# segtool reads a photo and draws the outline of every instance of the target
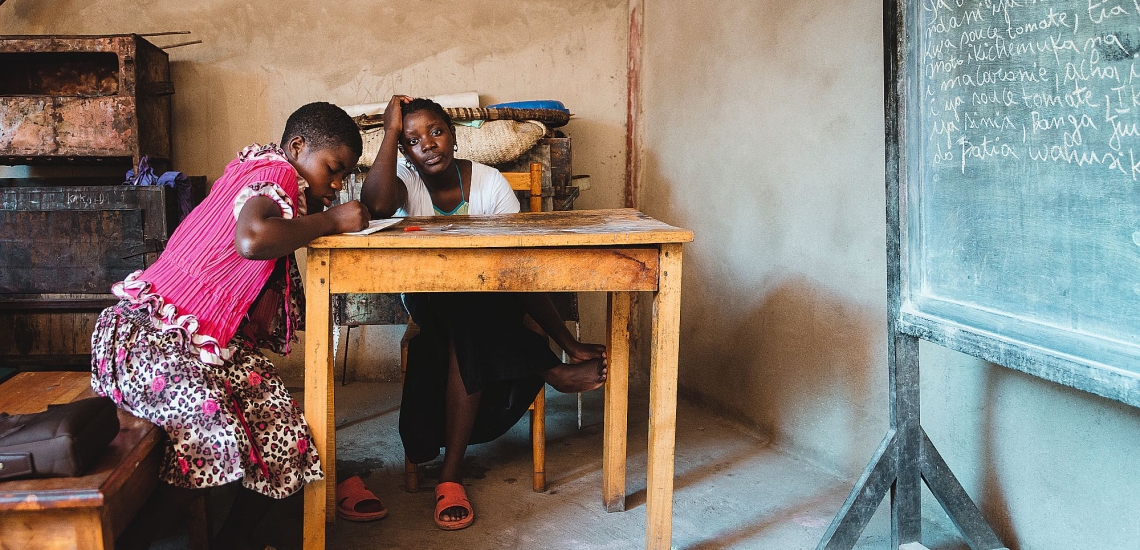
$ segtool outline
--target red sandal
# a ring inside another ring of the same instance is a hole
[[[460,483],[450,482],[440,482],[436,488],[436,494],[435,521],[438,527],[443,530],[458,530],[468,527],[472,522],[474,518],[473,510],[467,496],[464,488]],[[451,521],[442,520],[441,516],[444,511],[454,507],[460,507],[466,509],[468,513],[463,519]]]
[[[360,477],[353,476],[338,484],[336,490],[337,502],[336,511],[338,517],[349,521],[364,522],[379,520],[387,516],[388,512],[376,495],[367,489]],[[372,512],[357,511],[357,507],[361,502],[374,501],[380,505],[380,510]]]

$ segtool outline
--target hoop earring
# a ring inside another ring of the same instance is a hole
[[[455,143],[453,147],[453,151],[456,152],[458,152],[459,148],[457,143]]]

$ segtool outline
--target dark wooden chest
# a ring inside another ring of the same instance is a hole
[[[143,155],[149,156],[152,165],[164,170],[170,168],[171,150],[170,125],[172,84],[167,53],[140,37],[134,34],[105,36],[0,36],[0,135],[0,164],[111,163],[134,167]]]

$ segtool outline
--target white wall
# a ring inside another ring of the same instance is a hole
[[[681,391],[760,426],[784,447],[855,479],[887,430],[885,222],[882,36],[882,3],[866,0],[784,2],[763,0],[708,3],[646,2],[644,87],[646,181],[641,192],[648,214],[694,230],[697,240],[685,249],[681,353]],[[1140,549],[1140,479],[1134,468],[1140,453],[1140,411],[970,358],[934,345],[922,345],[923,425],[1006,544],[1015,549]],[[924,502],[928,514],[941,513],[929,496]]]
[[[592,188],[575,203],[578,208],[609,208],[622,206],[625,148],[626,4],[619,0],[574,1],[530,0],[509,3],[490,0],[450,0],[432,3],[361,0],[334,2],[251,2],[235,0],[208,0],[175,2],[135,0],[9,0],[0,6],[0,34],[112,34],[191,30],[193,35],[151,38],[159,46],[197,39],[204,43],[169,50],[175,89],[173,115],[174,169],[216,179],[238,150],[253,141],[278,141],[288,114],[304,103],[321,100],[343,105],[385,101],[394,93],[429,95],[476,90],[485,104],[510,100],[559,99],[576,115],[563,130],[573,139],[574,173],[591,175]],[[398,341],[403,327],[380,326],[354,330],[349,378],[398,378]],[[585,336],[599,342],[605,328],[599,301],[585,302]],[[300,370],[300,354],[277,362],[294,379]]]
[[[780,445],[853,478],[860,472],[887,428],[881,3],[869,0],[741,1],[718,2],[646,2],[644,210],[657,218],[695,230],[697,240],[685,250],[681,354],[682,391],[770,431]],[[580,207],[620,207],[624,156],[626,4],[617,0],[417,3],[353,0],[335,3],[254,3],[225,0],[178,2],[107,0],[9,0],[0,7],[0,32],[7,34],[148,32],[187,29],[206,43],[173,50],[176,168],[216,178],[233,153],[249,141],[275,139],[287,114],[300,103],[316,100],[350,103],[378,101],[394,92],[422,95],[476,89],[489,101],[552,98],[564,100],[577,115],[565,130],[574,138],[575,172],[592,174],[593,187],[578,203]],[[1011,549],[1126,549],[1140,547],[1140,479],[1133,466],[1140,453],[1140,412],[933,346],[922,346],[924,427]],[[369,327],[353,345],[363,354],[350,362],[358,377],[391,370],[399,327]],[[584,327],[592,340],[600,337],[596,317]],[[283,363],[296,376],[296,362]]]
[[[646,9],[646,71],[645,75],[646,173],[642,199],[647,213],[695,230],[696,242],[687,248],[683,286],[682,386],[773,431],[789,447],[814,451],[849,472],[862,467],[867,457],[866,444],[884,433],[885,372],[879,368],[885,357],[885,248],[880,43],[875,32],[880,22],[879,8],[873,2],[726,2],[713,11],[700,4],[649,3]]]

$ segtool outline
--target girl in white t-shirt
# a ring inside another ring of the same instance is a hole
[[[448,530],[466,528],[475,517],[462,484],[462,463],[467,444],[491,441],[506,432],[521,418],[545,382],[562,392],[588,391],[602,387],[606,377],[605,348],[601,345],[581,343],[570,334],[546,293],[432,293],[405,295],[405,306],[422,331],[410,342],[399,429],[408,459],[418,464],[432,460],[445,448],[434,519],[440,528]],[[394,95],[384,112],[384,139],[362,188],[361,199],[376,219],[393,216],[478,215],[517,213],[521,207],[512,189],[497,169],[468,160],[453,158],[457,147],[453,123],[441,106],[429,100]],[[523,314],[529,314],[574,362],[563,365],[541,336],[523,327]],[[397,150],[403,153],[404,162],[397,162]]]

